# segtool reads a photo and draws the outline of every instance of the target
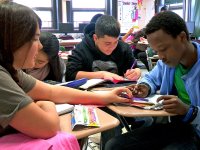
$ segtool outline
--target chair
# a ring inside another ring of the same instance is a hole
[[[73,33],[74,29],[74,27],[73,23],[59,23],[59,32],[67,34],[68,33]]]
[[[156,55],[156,54],[153,50],[152,48],[148,47],[146,50],[147,59],[149,67],[149,70],[152,70],[153,68],[156,64],[156,63],[159,59],[158,55]]]
[[[84,32],[85,25],[86,27],[88,25],[88,23],[80,23],[79,26],[79,32],[82,33]]]

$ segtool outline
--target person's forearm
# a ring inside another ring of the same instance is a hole
[[[103,72],[101,71],[93,72],[79,71],[76,76],[76,79],[86,78],[90,79],[97,78],[103,78]]]
[[[129,30],[122,38],[122,42],[123,40],[125,42],[128,37],[133,31],[135,29],[132,28],[130,29]]]
[[[33,99],[37,101],[38,100],[47,100],[52,101],[56,103],[61,103],[80,104],[105,104],[107,103],[104,98],[105,97],[102,93],[102,95],[96,93],[88,92],[83,91],[66,87],[62,86],[54,85],[50,85],[46,83],[44,83],[38,80],[36,83],[35,87],[30,91],[28,93],[29,96]]]
[[[61,86],[54,86],[52,92],[51,96],[52,95],[50,99],[56,103],[61,103],[78,104],[97,104],[104,105],[108,103],[104,100],[103,93],[102,95],[97,93],[83,91],[70,88]]]
[[[122,41],[125,42],[129,35],[130,34],[124,34],[126,35],[122,36]]]

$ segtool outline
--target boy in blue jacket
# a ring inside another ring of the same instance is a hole
[[[190,41],[188,31],[184,21],[181,17],[174,13],[169,11],[162,12],[152,18],[150,22],[147,24],[146,29],[147,38],[150,45],[157,53],[160,59],[154,69],[142,79],[138,85],[132,85],[131,88],[135,96],[144,97],[156,93],[157,90],[160,90],[161,97],[159,97],[157,101],[163,100],[163,108],[166,112],[177,114],[175,117],[171,117],[171,121],[163,124],[157,123],[149,127],[136,129],[135,131],[127,133],[112,139],[106,144],[106,149],[113,149],[117,150],[122,149],[162,149],[177,149],[186,150],[190,149],[195,150],[200,149],[200,92],[199,94],[200,88],[200,45]]]

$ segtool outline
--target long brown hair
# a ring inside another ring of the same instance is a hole
[[[43,50],[47,55],[49,59],[50,72],[48,76],[44,79],[47,80],[52,80],[60,82],[62,82],[62,72],[61,63],[58,55],[59,49],[59,42],[56,36],[49,32],[41,32],[40,39],[40,41],[43,46]]]
[[[27,7],[16,3],[4,0],[0,2],[0,65],[4,67],[11,75],[13,79],[17,82],[18,82],[17,72],[13,66],[14,56],[15,55],[13,55],[15,51],[26,43],[30,41],[31,41],[35,34],[37,27],[38,23],[41,28],[41,21],[38,16],[34,13],[34,11]]]

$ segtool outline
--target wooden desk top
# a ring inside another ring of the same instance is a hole
[[[150,116],[154,117],[163,116],[172,116],[176,114],[172,114],[167,112],[163,110],[145,110],[134,107],[126,106],[120,106],[108,105],[107,107],[118,114],[122,116],[129,117],[146,117]]]
[[[118,124],[119,126],[119,120],[115,118],[101,110],[97,108],[96,109],[100,124],[100,127],[98,128],[93,128],[85,127],[81,128],[81,130],[76,131],[72,131],[71,126],[71,114],[67,114],[60,116],[60,123],[61,131],[73,134],[74,135],[78,138],[76,139],[80,139],[88,136],[94,134],[110,129],[116,127]]]
[[[70,40],[60,40],[59,44],[60,42],[60,46],[73,46],[81,42],[83,40],[81,39],[74,39]]]

